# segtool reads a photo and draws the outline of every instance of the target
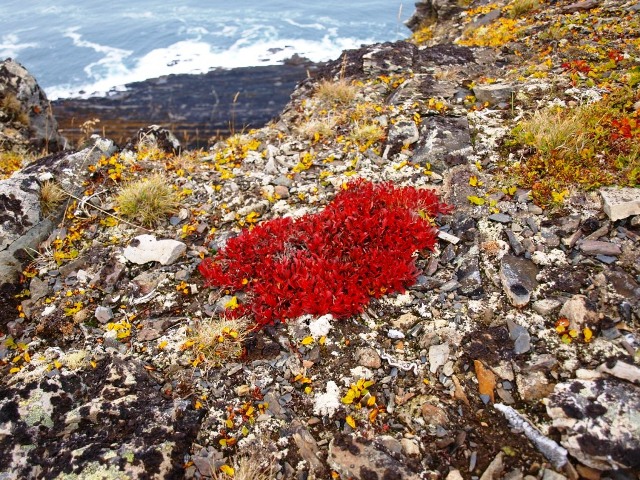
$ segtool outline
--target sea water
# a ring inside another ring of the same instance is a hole
[[[312,2],[276,0],[178,0],[166,1],[136,0],[0,0],[0,59],[11,57],[25,66],[36,78],[50,99],[104,95],[124,88],[125,84],[170,74],[206,72],[213,68],[228,68],[277,64],[296,54],[314,61],[324,61],[337,58],[344,49],[356,48],[360,45],[406,38],[410,33],[403,23],[413,12],[413,1],[391,0],[317,0]]]

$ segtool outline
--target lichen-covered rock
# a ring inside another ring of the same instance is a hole
[[[17,375],[4,387],[0,402],[0,477],[8,479],[33,478],[94,478],[144,478],[148,479],[179,478],[183,472],[183,458],[197,429],[199,415],[188,401],[168,400],[161,396],[157,385],[140,363],[131,358],[117,357],[105,357],[92,368],[85,354],[80,360],[78,365],[48,372],[44,363],[34,371]]]
[[[0,181],[0,285],[9,284],[15,282],[22,267],[30,258],[30,250],[37,250],[38,245],[52,232],[57,218],[64,210],[66,203],[61,204],[57,212],[45,217],[40,203],[41,197],[40,192],[42,181],[55,180],[58,186],[71,195],[77,196],[81,193],[82,185],[89,172],[87,167],[97,162],[104,155],[110,154],[115,147],[112,142],[95,138],[95,144],[90,148],[74,153],[59,152],[42,158],[32,163],[8,179]]]
[[[556,385],[554,393],[550,396],[547,405],[547,412],[553,420],[553,426],[562,432],[562,445],[576,458],[585,465],[599,470],[622,469],[636,469],[640,467],[640,420],[637,413],[640,409],[640,387],[612,378],[602,378],[595,380],[576,380]]]
[[[179,153],[181,150],[181,145],[179,140],[174,136],[172,132],[167,129],[157,125],[150,125],[150,126],[140,129],[129,143],[126,148],[132,148],[138,151],[153,148],[168,153]]]
[[[411,471],[402,463],[386,452],[382,446],[368,440],[345,435],[336,437],[330,445],[328,462],[332,469],[339,473],[342,477],[363,480],[375,478],[399,478],[410,480],[419,478],[419,473]]]
[[[9,150],[24,147],[33,151],[41,151],[56,152],[66,148],[66,140],[59,134],[57,123],[52,113],[46,94],[39,86],[34,78],[23,66],[11,59],[0,62],[0,137],[4,149]]]

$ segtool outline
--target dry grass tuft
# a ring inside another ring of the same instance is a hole
[[[636,186],[640,183],[640,129],[636,122],[636,114],[631,107],[640,95],[630,88],[623,88],[610,93],[597,102],[569,109],[546,109],[538,111],[528,119],[520,122],[512,132],[515,144],[525,147],[523,161],[514,165],[521,184],[531,188],[534,201],[539,204],[562,203],[565,193],[574,188],[588,190],[607,185]]]
[[[318,141],[322,139],[332,139],[335,135],[335,128],[337,124],[337,120],[334,116],[329,117],[317,120],[309,120],[301,125],[298,130],[302,136],[310,140]]]
[[[251,331],[250,322],[244,318],[231,319],[223,318],[211,318],[211,319],[199,321],[195,326],[189,340],[195,356],[194,365],[201,365],[206,370],[220,366],[227,362],[241,357],[244,353],[243,342]]]
[[[55,182],[47,180],[42,183],[40,190],[40,204],[43,216],[47,217],[56,211],[57,208],[67,197],[63,190]]]
[[[353,142],[359,145],[370,145],[385,138],[385,131],[382,126],[376,123],[364,123],[362,124],[357,124],[352,130],[349,137]]]
[[[557,150],[569,150],[575,152],[579,151],[584,142],[585,124],[581,108],[569,111],[551,110],[537,110],[532,117],[524,121],[520,122],[514,133],[518,141],[533,148],[541,154],[547,155]]]
[[[122,187],[115,200],[118,207],[119,214],[123,216],[138,222],[145,226],[151,226],[155,225],[168,215],[175,212],[179,204],[178,196],[172,188],[168,180],[164,175],[157,174],[147,178],[131,182]]]
[[[232,463],[233,474],[231,475],[212,469],[212,480],[227,480],[232,477],[235,480],[271,480],[276,479],[279,469],[273,458],[270,458],[266,452],[261,453],[253,451],[247,455],[235,457]]]
[[[320,82],[315,95],[320,101],[330,106],[339,105],[347,105],[353,101],[358,91],[357,87],[344,79],[336,81],[324,80]]]
[[[512,18],[518,18],[524,16],[529,13],[539,8],[540,4],[539,0],[515,0],[510,6],[509,16]]]
[[[11,121],[15,121],[21,124],[25,125],[29,125],[29,117],[27,113],[22,108],[22,104],[13,93],[7,91],[0,102],[0,109],[4,110],[7,115]]]

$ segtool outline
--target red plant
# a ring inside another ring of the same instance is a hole
[[[208,285],[247,293],[247,300],[231,315],[252,314],[258,326],[294,318],[304,314],[322,315],[329,313],[340,319],[359,313],[372,297],[378,298],[386,293],[403,291],[415,282],[418,272],[412,255],[418,250],[434,248],[438,231],[429,220],[440,213],[449,213],[450,207],[440,202],[433,191],[411,187],[395,187],[392,183],[374,184],[360,180],[348,184],[323,211],[297,219],[281,218],[265,222],[229,240],[226,246],[212,259],[207,258],[198,266]]]
[[[592,69],[590,65],[584,60],[573,60],[568,62],[564,62],[561,66],[565,71],[578,72],[585,74],[588,74]]]

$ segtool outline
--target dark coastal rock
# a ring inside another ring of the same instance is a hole
[[[553,426],[562,433],[562,445],[577,459],[582,463],[597,470],[626,469],[636,469],[640,467],[640,424],[637,418],[637,413],[640,408],[640,387],[612,378],[603,378],[595,380],[576,380],[556,385],[554,393],[548,399],[547,412],[553,420]]]
[[[3,150],[18,150],[24,149],[40,152],[56,152],[66,148],[66,141],[58,131],[58,125],[53,115],[45,92],[41,89],[32,75],[22,65],[10,59],[0,62],[0,141]]]
[[[191,440],[197,433],[200,414],[186,401],[166,399],[160,394],[158,386],[142,366],[132,358],[107,357],[97,362],[96,368],[56,371],[48,375],[41,372],[30,381],[13,381],[6,385],[0,403],[0,474],[9,465],[16,478],[55,478],[59,475],[74,475],[78,478],[87,478],[91,475],[134,478],[177,478],[183,474],[184,454],[188,453]]]
[[[105,97],[96,97],[85,99],[62,99],[52,102],[60,127],[71,140],[77,141],[82,135],[80,128],[83,122],[98,117],[102,120],[99,126],[108,137],[122,144],[140,129],[152,124],[158,124],[168,128],[188,147],[196,148],[206,146],[211,138],[248,129],[261,127],[276,117],[287,103],[296,84],[306,78],[316,68],[310,64],[292,65],[283,65],[240,68],[227,70],[219,69],[198,75],[171,75],[129,84],[126,91],[113,93]]]
[[[463,10],[457,2],[450,2],[434,0],[421,0],[415,3],[416,10],[410,19],[405,22],[408,28],[415,31],[425,26],[448,20]]]

